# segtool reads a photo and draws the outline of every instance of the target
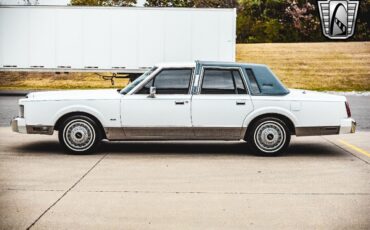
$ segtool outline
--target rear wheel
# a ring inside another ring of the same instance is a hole
[[[265,117],[253,123],[247,134],[246,140],[248,144],[254,153],[259,155],[266,156],[276,156],[280,154],[286,150],[289,144],[290,140],[290,132],[285,122],[280,119],[273,117]]]
[[[95,121],[90,118],[86,116],[80,115],[75,115],[77,116],[72,116],[68,118],[63,121],[58,133],[59,141],[64,148],[68,151],[75,154],[81,154],[90,153],[96,150],[102,138],[102,134],[98,126]]]

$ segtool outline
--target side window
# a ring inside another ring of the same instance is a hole
[[[233,73],[232,71],[235,80],[235,84],[236,88],[238,94],[247,94],[247,91],[241,76],[239,71],[235,70],[233,70]]]
[[[247,91],[239,71],[237,70],[224,69],[220,69],[204,68],[203,79],[201,91],[201,94],[247,94]]]
[[[185,69],[164,69],[159,73],[150,81],[142,88],[136,94],[149,94],[149,90],[151,86],[156,87],[156,94],[188,94],[189,90],[192,73],[193,70],[190,68]]]
[[[232,74],[230,70],[214,69],[206,69],[204,70],[202,86],[201,90],[201,94],[235,94],[235,88],[234,86]]]
[[[250,69],[245,69],[250,83],[252,93],[255,94],[260,94],[261,92],[258,84],[254,74],[252,70]]]

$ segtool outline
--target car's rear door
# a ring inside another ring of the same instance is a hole
[[[247,89],[247,85],[240,68],[234,67],[230,68],[222,67],[204,67],[203,65],[199,82],[199,88],[192,98],[192,122],[196,137],[203,139],[238,139],[241,137],[242,125],[245,118],[253,109],[253,107],[250,96]]]
[[[192,130],[190,107],[191,94],[190,93],[190,85],[192,81],[193,68],[164,68],[157,73],[145,86],[138,90],[133,94],[129,95],[125,95],[122,101],[121,116],[122,124],[126,137],[135,139],[142,138],[165,139],[172,139],[193,138],[194,134]],[[155,97],[149,97],[149,90],[151,86],[156,87],[156,93]]]

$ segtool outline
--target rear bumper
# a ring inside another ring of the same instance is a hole
[[[296,127],[295,130],[296,136],[310,136],[329,135],[346,134],[351,133],[355,133],[356,127],[356,123],[354,119],[350,118],[346,118],[341,120],[340,126],[320,126],[300,127]]]
[[[342,119],[341,122],[340,129],[339,133],[342,134],[355,133],[356,129],[356,125],[357,125],[355,120],[351,118],[346,118],[348,119]]]
[[[33,125],[26,125],[26,122],[24,118],[16,117],[18,118],[14,118],[11,122],[11,127],[13,132],[16,132],[26,134],[41,134],[52,135],[54,130],[54,128],[53,126]]]

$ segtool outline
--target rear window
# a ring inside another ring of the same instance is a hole
[[[252,94],[257,95],[284,95],[290,92],[286,88],[285,87],[279,80],[271,71],[270,69],[264,66],[253,66],[253,68],[247,68],[245,69],[250,85],[252,93]]]

